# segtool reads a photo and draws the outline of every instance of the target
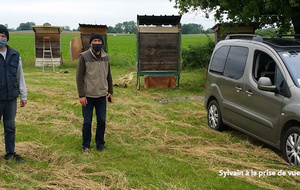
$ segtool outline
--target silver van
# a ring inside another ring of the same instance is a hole
[[[291,164],[296,166],[300,165],[300,36],[296,35],[282,35],[272,38],[266,38],[256,35],[237,34],[228,36],[223,40],[217,43],[211,58],[207,73],[205,96],[205,107],[207,110],[207,119],[209,127],[215,130],[221,131],[226,125],[234,128],[278,149],[282,150],[285,160]]]

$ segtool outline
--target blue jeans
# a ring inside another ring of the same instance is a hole
[[[93,113],[93,108],[95,107],[97,119],[97,125],[95,139],[96,144],[97,148],[104,147],[105,142],[104,139],[105,128],[106,116],[106,97],[104,96],[105,97],[95,98],[91,98],[87,97],[87,103],[86,107],[82,107],[82,111],[84,120],[82,130],[82,136],[83,140],[82,147],[83,149],[88,148],[90,148],[91,138],[91,132]]]
[[[15,119],[17,107],[17,99],[12,99],[14,100],[0,101],[0,121],[3,115],[4,134],[5,140],[5,144],[6,156],[10,155],[15,154]]]

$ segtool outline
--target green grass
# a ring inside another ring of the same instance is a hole
[[[125,36],[119,35],[114,36],[109,34],[108,38],[108,42],[109,48],[108,50],[111,57],[111,65],[114,66],[124,67],[129,66],[134,66],[136,63],[136,36],[134,35],[123,35]]]
[[[223,177],[219,175],[220,170],[241,171],[252,170],[257,172],[266,170],[279,171],[299,171],[299,169],[287,165],[278,152],[234,130],[226,131],[221,133],[210,130],[206,123],[206,112],[203,106],[203,100],[190,100],[161,104],[153,100],[159,98],[204,96],[205,69],[182,71],[180,82],[180,86],[173,89],[136,89],[136,77],[131,82],[127,88],[114,87],[114,101],[107,106],[106,150],[102,152],[96,151],[94,139],[96,121],[94,116],[93,127],[93,135],[90,153],[86,155],[81,155],[81,134],[82,118],[81,107],[78,100],[75,80],[76,66],[76,61],[71,62],[65,57],[64,64],[56,70],[68,70],[68,73],[53,73],[49,71],[42,73],[40,68],[33,67],[34,55],[28,49],[34,39],[30,34],[12,34],[9,43],[24,55],[24,70],[28,93],[28,104],[23,108],[18,108],[16,120],[17,129],[16,136],[16,151],[25,157],[26,163],[20,164],[0,158],[0,187],[4,189],[154,189],[187,189],[285,189],[299,189],[299,176],[268,176],[259,178],[258,176],[233,176]],[[109,36],[108,42],[112,63],[112,75],[114,81],[128,73],[135,71],[135,36]],[[62,35],[63,52],[68,52],[68,44],[75,34]],[[183,36],[183,43],[187,47],[185,39],[191,43],[200,42],[201,35]],[[2,139],[0,149],[0,154],[4,155],[4,143]]]
[[[191,34],[187,35],[182,35],[182,48],[185,49],[183,48],[188,48],[190,44],[191,45],[195,45],[200,43],[201,44],[206,44],[208,39],[208,37],[212,40],[214,41],[214,34],[208,34],[207,36],[204,34]]]

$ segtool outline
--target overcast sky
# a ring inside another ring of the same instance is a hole
[[[167,0],[22,0],[8,0],[4,1],[1,1],[1,9],[0,24],[7,24],[9,28],[16,28],[21,24],[19,23],[33,22],[37,25],[42,25],[47,22],[54,26],[69,26],[71,29],[78,28],[79,24],[95,24],[113,26],[118,23],[122,23],[126,21],[133,21],[137,22],[137,15],[178,15],[179,10],[174,8],[175,2]],[[186,24],[190,23],[201,24],[206,29],[210,28],[216,24],[212,16],[208,19],[204,18],[204,14],[189,13],[183,15],[181,19],[181,24]]]

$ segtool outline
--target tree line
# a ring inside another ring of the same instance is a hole
[[[116,24],[113,28],[113,26],[108,26],[107,28],[107,32],[110,33],[123,33],[136,34],[137,30],[137,23],[133,21],[124,21],[126,22]],[[208,33],[212,33],[212,30],[210,29],[205,30],[203,26],[200,24],[189,23],[191,24],[183,24],[181,28],[182,28],[182,34],[195,34]],[[24,23],[20,23],[20,25],[15,29],[11,29],[9,28],[10,31],[17,31],[32,30],[32,26],[36,26],[37,25],[33,22],[28,22]],[[80,31],[80,27],[76,28],[77,29],[72,29],[68,26],[61,26],[62,30],[65,31]],[[47,22],[42,25],[44,26],[51,26],[51,24]],[[7,24],[4,25],[8,28]]]

